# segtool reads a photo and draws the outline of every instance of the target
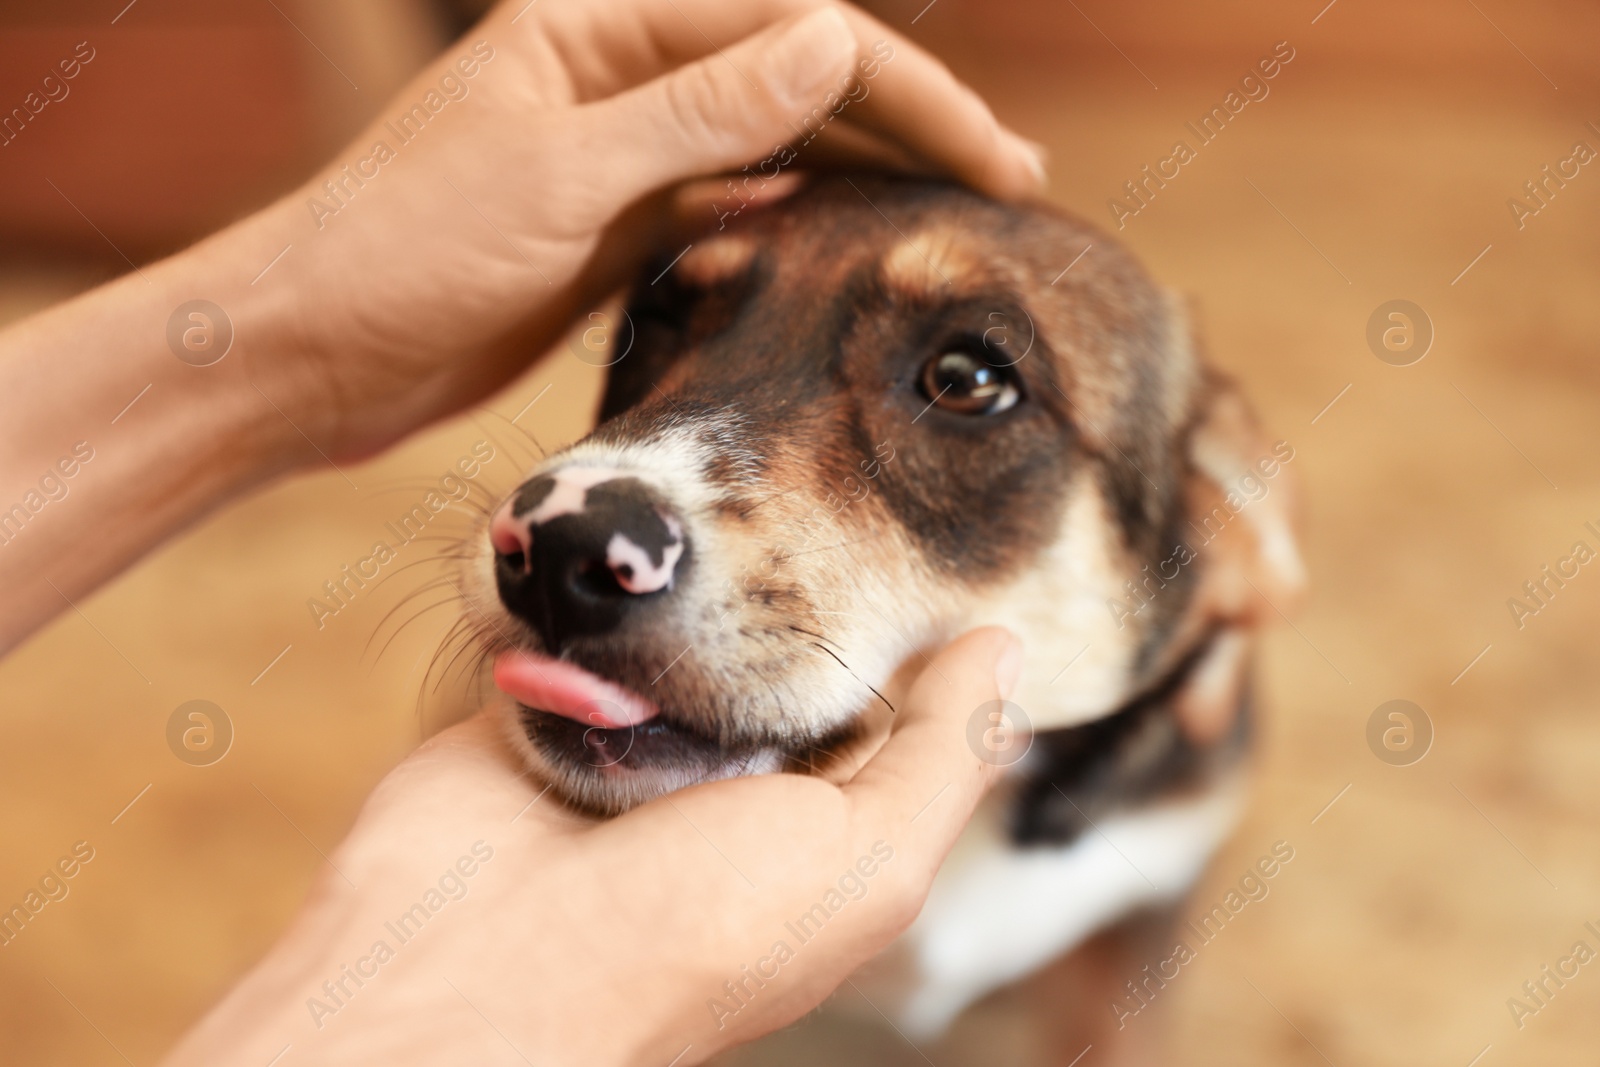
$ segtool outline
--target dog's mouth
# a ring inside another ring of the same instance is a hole
[[[640,778],[670,789],[702,781],[779,769],[786,757],[779,747],[753,740],[732,740],[716,736],[686,721],[646,697],[570,662],[519,649],[500,654],[494,665],[495,685],[519,704],[518,719],[524,735],[544,760],[576,776],[599,774],[608,778]]]

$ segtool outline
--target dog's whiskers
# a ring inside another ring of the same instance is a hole
[[[439,554],[406,563],[379,578],[372,586],[373,594],[383,588],[388,582],[401,573],[420,566],[437,563],[443,560],[456,560],[469,561],[473,557],[453,554]]]
[[[888,707],[892,714],[897,714],[897,710],[883,695],[878,689],[863,679],[835,652],[823,643],[826,639],[816,633],[788,623],[789,629],[815,639],[806,643],[823,652],[836,662],[856,680],[866,687],[881,701]]]
[[[854,540],[841,542],[831,545],[788,553],[771,557],[772,561],[780,564],[804,555],[825,551],[834,550],[877,540],[885,535],[880,533],[871,536]]]
[[[501,650],[501,643],[495,639],[490,628],[463,615],[450,629],[430,658],[429,665],[419,685],[417,697],[417,712],[420,720],[423,713],[424,696],[429,692],[437,693],[449,678],[453,669],[462,656],[477,649],[477,654],[461,677],[468,678],[477,677],[487,659]],[[437,669],[438,677],[430,689],[428,684]],[[440,662],[447,654],[451,656],[440,669]]]
[[[441,655],[459,640],[470,636],[468,632],[471,628],[470,620],[463,616],[455,621],[441,639],[439,646],[435,651],[430,659],[429,666],[423,677],[424,685],[431,674]]]
[[[431,691],[436,693],[449,676],[452,669],[462,656],[470,652],[476,647],[478,652],[471,665],[465,673],[465,677],[472,677],[476,676],[484,661],[497,651],[495,645],[485,639],[486,635],[481,629],[473,628],[465,635],[468,639],[461,642],[460,646],[444,665]],[[423,678],[424,687],[433,671],[431,664],[429,671]],[[464,618],[463,622],[471,622]]]
[[[455,603],[455,598],[450,597],[422,608],[398,627],[386,642],[374,659],[373,669],[376,669],[376,664],[387,652],[389,648],[405,629],[421,619],[429,613],[442,607],[446,607]]]
[[[742,519],[748,518],[760,508],[773,501],[798,491],[801,487],[797,486],[786,490],[772,494],[747,506],[742,506],[738,516]]]
[[[544,447],[530,431],[516,424],[513,420],[490,408],[479,409],[504,421],[511,429],[520,434],[539,451],[541,459],[548,458],[548,452]],[[491,433],[485,432],[496,444],[500,444],[499,440]]]
[[[416,588],[396,602],[383,616],[376,625],[363,650],[363,657],[370,651],[372,642],[381,634],[384,627],[394,615],[408,604],[420,596],[443,587],[449,583],[449,578],[441,576]],[[395,632],[396,636],[414,618],[404,623]],[[381,650],[378,659],[382,656]],[[387,642],[384,647],[388,647]]]

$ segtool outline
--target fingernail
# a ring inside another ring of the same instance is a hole
[[[1050,156],[1048,148],[1042,143],[1026,138],[1022,138],[1023,143],[1029,150],[1033,160],[1037,165],[1038,172],[1042,180],[1048,167]]]
[[[1022,671],[1024,662],[1023,648],[1021,642],[1014,636],[1008,634],[1006,646],[997,659],[995,666],[995,681],[1001,699],[1009,699],[1014,692]]]
[[[1008,136],[1017,148],[1022,159],[1039,186],[1046,184],[1047,178],[1046,168],[1049,154],[1044,145],[1007,131]]]
[[[858,46],[849,25],[837,9],[828,7],[814,12],[799,20],[771,46],[763,57],[763,66],[767,68],[769,83],[774,92],[794,103],[813,103],[816,92],[839,76],[845,60],[854,57]]]

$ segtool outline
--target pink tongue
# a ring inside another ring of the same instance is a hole
[[[637,725],[657,715],[659,710],[652,702],[570,663],[522,651],[504,652],[496,658],[493,673],[497,687],[524,705],[566,717],[585,724],[611,729]]]

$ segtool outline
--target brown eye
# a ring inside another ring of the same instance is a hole
[[[1021,395],[1011,368],[991,366],[969,352],[958,350],[947,352],[928,361],[922,369],[921,389],[930,402],[952,413],[967,415],[992,415],[1008,410],[1016,404]]]

